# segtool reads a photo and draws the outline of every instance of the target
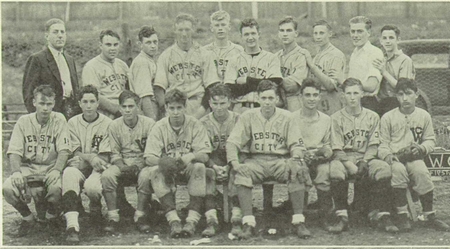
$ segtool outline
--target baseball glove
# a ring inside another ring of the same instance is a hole
[[[405,163],[410,162],[417,160],[423,159],[425,157],[425,153],[423,153],[422,149],[416,144],[412,144],[412,145],[405,147],[399,150],[396,154],[396,156],[401,163]],[[416,154],[413,153],[413,148],[415,148],[420,152]]]
[[[301,182],[307,182],[309,178],[309,170],[305,163],[298,159],[290,158],[292,159],[290,159],[286,161],[287,171],[287,179],[288,181],[292,181],[296,179],[296,178]]]
[[[30,188],[33,188],[44,187],[44,183],[45,175],[30,175],[25,177],[24,178],[25,183],[24,185],[24,189],[19,189],[20,193],[20,197],[19,195],[20,200],[26,203],[30,203],[32,198],[31,192]]]
[[[178,173],[184,169],[184,164],[181,158],[175,159],[177,158],[167,157],[163,157],[159,159],[158,166],[164,177],[167,185],[173,183],[174,179],[174,178],[177,174]]]

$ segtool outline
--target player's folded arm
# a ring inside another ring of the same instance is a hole
[[[56,160],[55,165],[53,169],[57,170],[61,172],[63,171],[67,164],[67,162],[71,153],[68,149],[64,149],[60,151],[59,150]]]

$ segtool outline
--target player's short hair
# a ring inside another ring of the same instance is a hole
[[[291,16],[287,16],[285,17],[279,21],[278,26],[280,26],[287,23],[292,23],[294,27],[294,30],[297,30],[298,24],[298,22],[294,20],[295,19]]]
[[[118,33],[112,30],[102,30],[99,36],[100,42],[102,42],[103,38],[106,36],[116,37],[120,42],[120,37]]]
[[[221,10],[215,12],[210,16],[210,20],[211,22],[216,21],[220,21],[225,20],[229,22],[230,22],[230,16],[228,12]]]
[[[209,89],[209,93],[210,99],[213,99],[213,97],[220,96],[224,96],[228,98],[229,100],[231,97],[231,91],[229,87],[225,84],[218,83]]]
[[[175,89],[168,91],[165,95],[165,104],[167,105],[170,103],[179,103],[183,105],[184,106],[186,106],[187,96],[186,94],[177,89]]]
[[[259,25],[257,21],[253,18],[248,18],[243,20],[242,19],[239,30],[242,35],[242,30],[244,27],[248,27],[253,28],[251,27],[256,27],[256,28],[259,33]]]
[[[342,89],[345,93],[345,89],[348,87],[354,86],[357,85],[362,89],[360,90],[363,90],[363,86],[360,80],[355,78],[347,78],[343,83],[341,86]]]
[[[193,15],[185,13],[181,13],[177,15],[175,19],[174,25],[181,23],[179,22],[187,21],[191,22],[192,26],[196,26],[197,22],[197,20]]]
[[[305,88],[310,87],[314,88],[320,92],[321,92],[321,86],[318,81],[314,78],[305,78],[302,82],[301,88],[300,90],[302,95]]]
[[[153,26],[148,26],[146,25],[141,27],[139,32],[138,35],[138,40],[142,42],[144,37],[147,38],[151,37],[152,35],[157,34],[157,33]]]
[[[322,19],[323,20],[319,20],[315,22],[312,26],[313,28],[317,26],[326,26],[328,30],[328,31],[332,31],[332,27],[331,26],[327,21]]]
[[[278,94],[278,86],[273,82],[269,80],[263,80],[258,84],[257,89],[257,93],[259,94],[265,91],[270,90],[274,90],[276,94],[277,92]]]
[[[349,25],[354,24],[360,23],[364,23],[367,31],[371,30],[372,25],[372,21],[368,18],[364,16],[358,16],[351,18],[349,21]]]
[[[45,27],[45,32],[49,32],[51,26],[55,24],[61,24],[65,26],[64,20],[63,22],[61,19],[55,18],[53,18],[49,20],[45,23],[44,29]]]
[[[416,93],[418,92],[418,88],[416,83],[415,80],[407,78],[399,78],[397,82],[397,84],[395,88],[395,93],[397,93],[402,90],[403,91],[405,92],[407,89],[411,89],[412,90]]]
[[[381,28],[381,32],[379,33],[381,33],[386,30],[391,30],[395,32],[396,36],[397,39],[400,35],[400,30],[397,26],[388,24],[389,25],[386,25]]]
[[[38,94],[42,94],[43,96],[50,97],[55,97],[56,95],[53,89],[53,88],[48,85],[41,85],[34,89],[33,94],[34,99],[36,99]]]
[[[131,98],[132,99],[135,101],[136,105],[138,105],[140,101],[140,97],[135,93],[131,91],[127,90],[124,90],[119,96],[119,104],[122,105],[126,100]]]
[[[98,91],[96,87],[92,85],[87,85],[82,87],[77,95],[78,96],[78,100],[81,101],[85,94],[93,94],[97,100],[98,102]]]

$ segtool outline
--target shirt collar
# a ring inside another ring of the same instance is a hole
[[[356,48],[355,47],[355,51],[360,52],[358,51],[363,51],[367,50],[367,47],[368,49],[371,45],[370,41],[367,41],[360,49]]]
[[[403,51],[402,50],[398,50],[394,53],[393,53],[391,57],[390,57],[386,59],[391,60],[398,57],[399,56],[403,54]]]
[[[59,53],[63,53],[63,50],[59,51],[54,48],[53,47],[49,45],[48,47],[50,51],[54,57],[55,58],[57,58],[59,55]]]

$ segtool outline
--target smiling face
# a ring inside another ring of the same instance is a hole
[[[325,25],[318,25],[314,27],[313,32],[313,39],[316,45],[317,45],[320,47],[322,47],[326,45],[330,42],[329,40],[332,34]]]
[[[354,46],[359,48],[365,45],[369,38],[370,34],[370,33],[366,28],[366,24],[362,23],[353,23],[351,24],[350,25],[350,33],[352,41]]]
[[[345,88],[344,93],[345,98],[347,106],[353,108],[360,107],[361,99],[363,96],[363,91],[359,85],[352,85],[354,86],[349,86]]]
[[[226,39],[230,30],[231,29],[229,20],[225,19],[221,20],[215,20],[211,21],[210,31],[214,34],[215,38],[220,40],[222,39]]]
[[[179,21],[181,22],[175,24],[175,33],[176,39],[179,44],[186,45],[191,43],[192,41],[192,36],[194,32],[194,28],[192,23],[189,21]]]
[[[61,50],[65,45],[66,41],[66,32],[64,24],[60,23],[57,23],[50,26],[49,31],[45,33],[45,37],[49,45],[57,50]]]
[[[253,27],[243,27],[241,36],[245,47],[250,49],[254,49],[259,47],[259,33],[256,26],[251,26]]]
[[[284,23],[280,25],[278,31],[278,36],[281,40],[284,45],[288,45],[295,41],[296,37],[298,36],[298,32],[295,30],[294,25],[293,23]]]
[[[305,89],[303,89],[302,98],[302,103],[304,108],[306,108],[310,110],[312,110],[316,109],[319,103],[320,99],[320,91],[317,89],[313,87],[305,87]]]
[[[398,38],[394,30],[385,30],[381,33],[380,42],[384,49],[388,52],[392,52],[397,50],[398,48],[398,44],[397,46],[398,40]]]
[[[101,43],[100,41],[100,46],[102,58],[106,60],[107,61],[111,62],[117,57],[119,50],[120,42],[118,38],[111,36],[107,35],[103,37]]]
[[[135,123],[137,121],[137,117],[139,112],[139,108],[137,104],[133,98],[128,98],[121,104],[120,105],[120,111],[125,122],[129,124]]]
[[[142,42],[140,42],[141,50],[151,57],[153,57],[157,54],[158,50],[158,44],[159,42],[157,34],[154,34],[149,37],[144,37],[142,38]]]

